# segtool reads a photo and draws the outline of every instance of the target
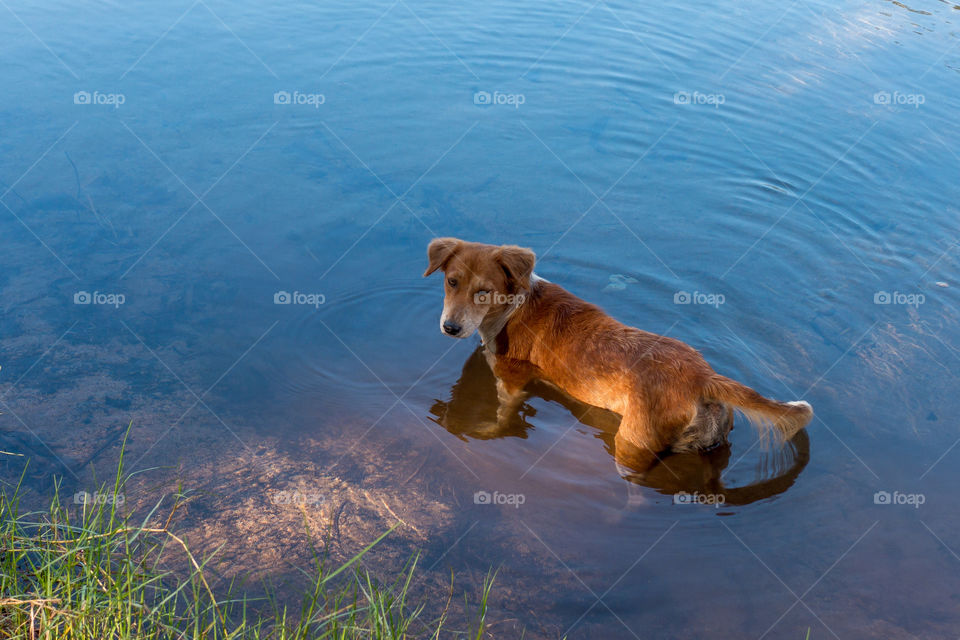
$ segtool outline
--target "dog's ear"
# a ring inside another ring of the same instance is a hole
[[[497,256],[497,260],[505,273],[508,283],[513,285],[514,290],[524,290],[530,288],[530,280],[535,264],[536,257],[533,251],[529,249],[511,245],[505,245],[500,248]]]
[[[423,275],[425,277],[430,275],[437,270],[445,268],[446,264],[456,252],[462,243],[460,239],[449,237],[436,238],[431,241],[428,246],[428,259],[429,263],[427,268]]]

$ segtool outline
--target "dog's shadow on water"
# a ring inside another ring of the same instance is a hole
[[[663,456],[661,462],[641,476],[619,466],[625,480],[673,496],[710,496],[711,501],[719,499],[726,505],[744,505],[783,493],[792,486],[809,461],[810,449],[809,439],[805,430],[801,431],[781,449],[765,453],[758,469],[759,480],[745,486],[726,487],[721,476],[730,462],[731,448],[729,444],[720,445],[709,451],[697,453],[675,453]],[[496,381],[480,346],[466,361],[460,377],[453,386],[449,401],[435,401],[430,410],[432,420],[460,438],[484,440],[513,437],[524,438],[535,426],[528,421],[537,411],[526,402],[506,423],[498,424]],[[561,404],[603,442],[608,453],[616,459],[614,439],[620,420],[616,414],[578,401],[546,383],[534,382],[527,388],[531,396]]]

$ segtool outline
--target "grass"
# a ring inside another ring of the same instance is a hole
[[[411,587],[419,558],[415,555],[393,582],[382,583],[358,563],[390,530],[343,564],[332,569],[314,549],[312,566],[307,571],[311,585],[296,610],[278,604],[273,597],[251,600],[232,585],[219,597],[210,586],[205,568],[210,558],[197,558],[169,524],[181,501],[177,500],[165,519],[158,515],[160,503],[137,522],[118,508],[126,480],[122,452],[113,486],[104,485],[99,495],[114,497],[70,508],[62,501],[59,483],[45,512],[20,513],[20,486],[0,492],[0,638],[87,640],[164,639],[224,640],[375,639],[428,638],[482,638],[487,628],[486,621],[494,574],[487,575],[477,603],[465,603],[472,619],[461,629],[448,629],[453,582],[439,617],[426,615],[427,602],[411,602]]]

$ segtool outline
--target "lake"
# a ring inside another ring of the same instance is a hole
[[[956,635],[960,623],[959,397],[960,185],[960,6],[945,1],[646,4],[620,2],[219,2],[6,2],[0,8],[0,232],[3,238],[0,352],[0,449],[32,458],[24,484],[41,501],[59,476],[70,493],[93,490],[116,469],[125,432],[130,506],[148,508],[182,484],[193,500],[176,521],[197,550],[221,549],[213,568],[224,581],[237,574],[269,578],[295,594],[311,537],[324,533],[328,554],[347,558],[400,520],[404,522],[366,561],[388,574],[421,549],[420,592],[443,603],[454,571],[458,590],[475,594],[488,570],[499,568],[492,600],[491,637],[654,638],[934,638]],[[668,459],[663,472],[640,485],[620,476],[610,451],[617,421],[539,387],[507,429],[493,430],[495,385],[474,340],[454,341],[440,334],[441,280],[423,277],[427,243],[437,235],[530,247],[538,254],[537,272],[634,326],[683,340],[700,350],[715,369],[777,399],[810,401],[817,417],[787,451],[770,451],[739,418],[728,448]],[[2,456],[0,480],[15,484],[24,466],[20,457]]]

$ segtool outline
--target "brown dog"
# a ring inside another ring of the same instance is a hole
[[[438,238],[429,243],[427,276],[439,269],[445,273],[445,299],[440,323],[443,334],[465,339],[478,330],[496,376],[500,403],[499,420],[506,420],[524,400],[524,387],[533,379],[547,380],[580,401],[610,410],[623,417],[616,436],[617,460],[642,473],[654,465],[663,452],[707,449],[725,441],[733,423],[733,407],[739,410],[765,432],[788,440],[808,423],[813,413],[808,402],[776,402],[735,381],[715,373],[698,352],[682,342],[623,325],[598,308],[534,274],[535,254],[527,248],[471,243],[454,238]]]

